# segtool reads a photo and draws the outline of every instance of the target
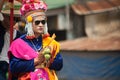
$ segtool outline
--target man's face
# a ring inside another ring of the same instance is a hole
[[[37,34],[43,34],[44,32],[44,28],[46,21],[46,20],[45,16],[40,16],[42,15],[34,17],[32,24],[34,33]]]

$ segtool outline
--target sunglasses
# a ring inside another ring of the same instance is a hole
[[[36,24],[34,25],[39,25],[41,22],[44,26],[46,22],[46,20],[37,20],[33,22]]]

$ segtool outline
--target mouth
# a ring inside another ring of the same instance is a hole
[[[39,30],[43,30],[42,26],[41,28],[40,26]]]

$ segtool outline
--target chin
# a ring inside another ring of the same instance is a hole
[[[43,34],[43,32],[38,32],[39,34]]]

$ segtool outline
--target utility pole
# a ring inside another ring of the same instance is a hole
[[[72,33],[70,23],[70,6],[69,5],[70,1],[68,0],[66,0],[66,25],[67,35],[67,39],[71,39],[72,37]]]

